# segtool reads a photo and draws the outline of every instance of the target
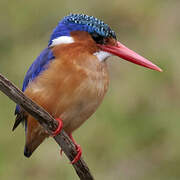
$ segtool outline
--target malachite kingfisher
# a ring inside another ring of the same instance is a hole
[[[72,136],[72,132],[82,125],[96,110],[101,103],[108,88],[109,82],[109,75],[106,61],[108,57],[110,57],[114,55],[131,62],[158,71],[162,71],[160,68],[117,41],[115,32],[106,24],[102,21],[92,16],[81,14],[70,14],[62,19],[52,33],[48,45],[40,54],[30,67],[24,79],[22,90],[26,96],[30,98],[39,105],[49,112],[59,123],[59,130],[63,128],[75,144],[77,149],[77,155],[72,162],[73,163],[77,162],[81,155],[82,151],[80,146],[76,144]],[[16,118],[13,128],[14,131],[21,121],[25,123],[25,131],[26,139],[24,153],[25,157],[30,157],[33,152],[44,140],[46,138],[50,136],[41,126],[36,119],[26,112],[17,104],[15,112]],[[57,131],[53,134],[56,135]]]

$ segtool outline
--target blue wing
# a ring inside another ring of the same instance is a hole
[[[26,74],[25,78],[23,82],[23,84],[22,91],[24,92],[30,82],[32,81],[42,72],[48,67],[49,62],[55,58],[53,54],[53,53],[50,48],[46,48],[46,50],[45,48],[33,63],[30,67],[27,73]],[[17,105],[15,111],[15,115],[18,114],[16,115],[20,114],[20,107],[21,106]],[[16,122],[13,129],[15,129],[20,122],[19,122],[20,121],[22,117],[17,119],[19,119],[19,120],[17,123]]]
[[[51,50],[52,49],[46,48],[46,50],[45,48],[33,63],[30,67],[27,73],[23,82],[23,86],[22,91],[24,92],[29,83],[30,82],[34,80],[39,74],[47,68],[47,66],[52,59],[54,59],[54,56]]]

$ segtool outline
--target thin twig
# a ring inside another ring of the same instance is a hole
[[[6,78],[0,74],[0,90],[16,103],[20,105],[23,109],[32,115],[50,134],[57,129],[58,125],[57,121],[46,111],[35,103],[30,99],[24,95],[24,93],[20,90],[12,83]],[[71,161],[74,159],[77,153],[75,146],[63,129],[58,135],[54,137],[55,141],[59,144],[63,151],[69,159]],[[80,159],[77,163],[73,164],[72,164],[76,172],[81,180],[92,180],[94,179],[88,167],[85,162],[81,157]]]

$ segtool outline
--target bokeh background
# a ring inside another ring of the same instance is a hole
[[[38,55],[42,49],[46,47],[52,30],[61,18],[70,13],[83,13],[95,16],[102,19],[116,31],[119,40],[130,48],[151,60],[162,68],[165,72],[161,73],[146,69],[124,61],[115,57],[108,60],[111,79],[110,87],[103,103],[94,115],[82,126],[74,133],[75,140],[82,146],[83,151],[83,155],[96,179],[111,180],[180,180],[180,174],[180,99],[180,0],[113,0],[109,1],[101,0],[93,0],[89,1],[81,0],[56,0],[52,1],[42,0],[21,1],[23,0],[10,1],[0,0],[0,73],[6,76],[21,88],[22,83],[25,73],[32,62]],[[24,129],[19,127],[13,134],[11,130],[14,122],[14,112],[15,104],[0,92],[0,180],[20,180],[24,179],[29,180],[46,180],[53,179],[74,180],[78,179],[73,169],[64,155],[61,159],[59,153],[59,148],[55,142],[51,139],[46,140],[29,160],[23,156],[24,140]]]

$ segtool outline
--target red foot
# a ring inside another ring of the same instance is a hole
[[[80,146],[80,145],[77,144],[72,136],[72,134],[69,134],[70,139],[72,140],[75,145],[77,153],[77,154],[73,161],[69,163],[73,164],[77,162],[80,158],[82,154],[82,150]],[[56,119],[58,122],[58,128],[52,133],[52,137],[54,137],[59,134],[63,127],[63,123],[61,119],[60,118],[56,118]],[[61,157],[62,155],[63,150],[61,148],[60,153]]]
[[[80,145],[77,144],[72,136],[72,134],[69,134],[69,136],[75,145],[76,147],[77,154],[73,161],[69,163],[73,164],[77,162],[80,158],[82,154],[82,150]]]
[[[76,145],[76,148],[77,154],[73,161],[69,163],[73,164],[77,162],[81,157],[82,153],[82,150],[80,145]]]
[[[58,121],[58,128],[52,133],[52,137],[54,137],[59,134],[63,127],[63,123],[61,119],[60,118],[56,118],[56,121]]]

